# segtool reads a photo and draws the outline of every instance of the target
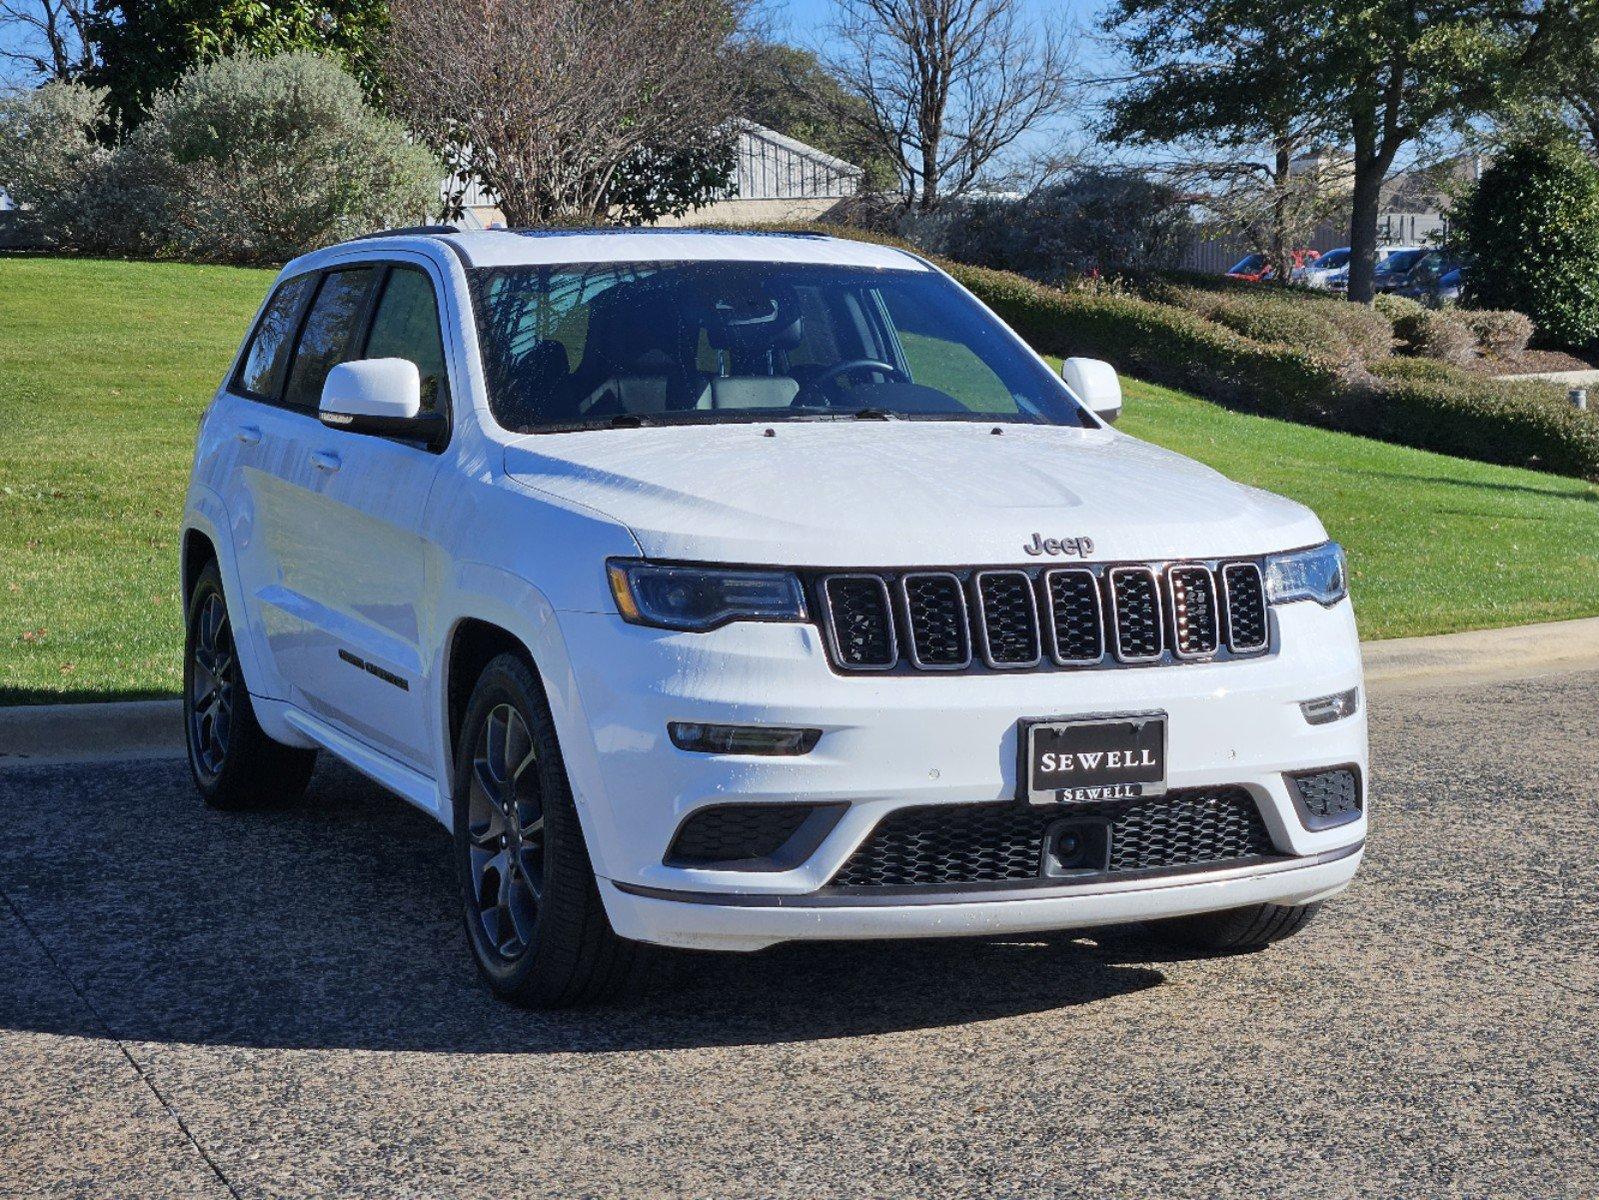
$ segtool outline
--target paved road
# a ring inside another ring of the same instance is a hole
[[[1380,810],[1363,875],[1305,936],[1260,955],[1204,961],[1152,957],[1131,937],[777,949],[751,958],[684,957],[645,995],[618,1009],[557,1017],[518,1012],[487,1000],[471,973],[450,903],[442,833],[342,769],[325,768],[304,804],[269,816],[225,817],[200,810],[178,763],[18,769],[0,779],[0,1196],[233,1196],[1180,1197],[1597,1197],[1599,1186],[1599,673],[1473,688],[1380,693],[1373,709]]]

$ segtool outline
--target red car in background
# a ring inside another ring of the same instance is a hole
[[[1230,268],[1225,273],[1227,277],[1246,282],[1267,282],[1275,279],[1275,271],[1263,253],[1251,253]],[[1320,252],[1308,249],[1298,249],[1291,252],[1293,266],[1296,270],[1316,261],[1320,256]]]

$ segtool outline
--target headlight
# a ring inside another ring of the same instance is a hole
[[[704,632],[734,621],[803,621],[807,615],[803,591],[797,577],[790,572],[657,565],[638,561],[612,560],[606,564],[611,588],[620,614],[631,623],[684,631]]]
[[[1328,542],[1311,548],[1267,557],[1264,584],[1268,601],[1275,604],[1312,599],[1325,606],[1333,605],[1347,595],[1347,583],[1344,549],[1335,542]]]

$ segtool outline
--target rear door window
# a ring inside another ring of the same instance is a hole
[[[234,390],[255,399],[276,400],[281,390],[292,350],[295,331],[307,300],[316,283],[317,275],[310,273],[289,279],[280,285],[266,306],[249,342],[249,348],[235,375]]]
[[[400,358],[413,362],[418,368],[421,381],[421,403],[424,411],[437,411],[447,406],[449,393],[438,307],[432,282],[424,271],[408,267],[394,267],[390,273],[375,312],[364,358]]]
[[[288,405],[314,410],[318,407],[324,382],[332,367],[350,356],[356,342],[378,272],[371,265],[333,271],[324,276],[299,339],[284,401]]]

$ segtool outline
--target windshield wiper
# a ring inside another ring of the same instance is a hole
[[[849,414],[853,420],[878,420],[889,421],[902,419],[902,414],[889,410],[878,408],[864,407]]]

